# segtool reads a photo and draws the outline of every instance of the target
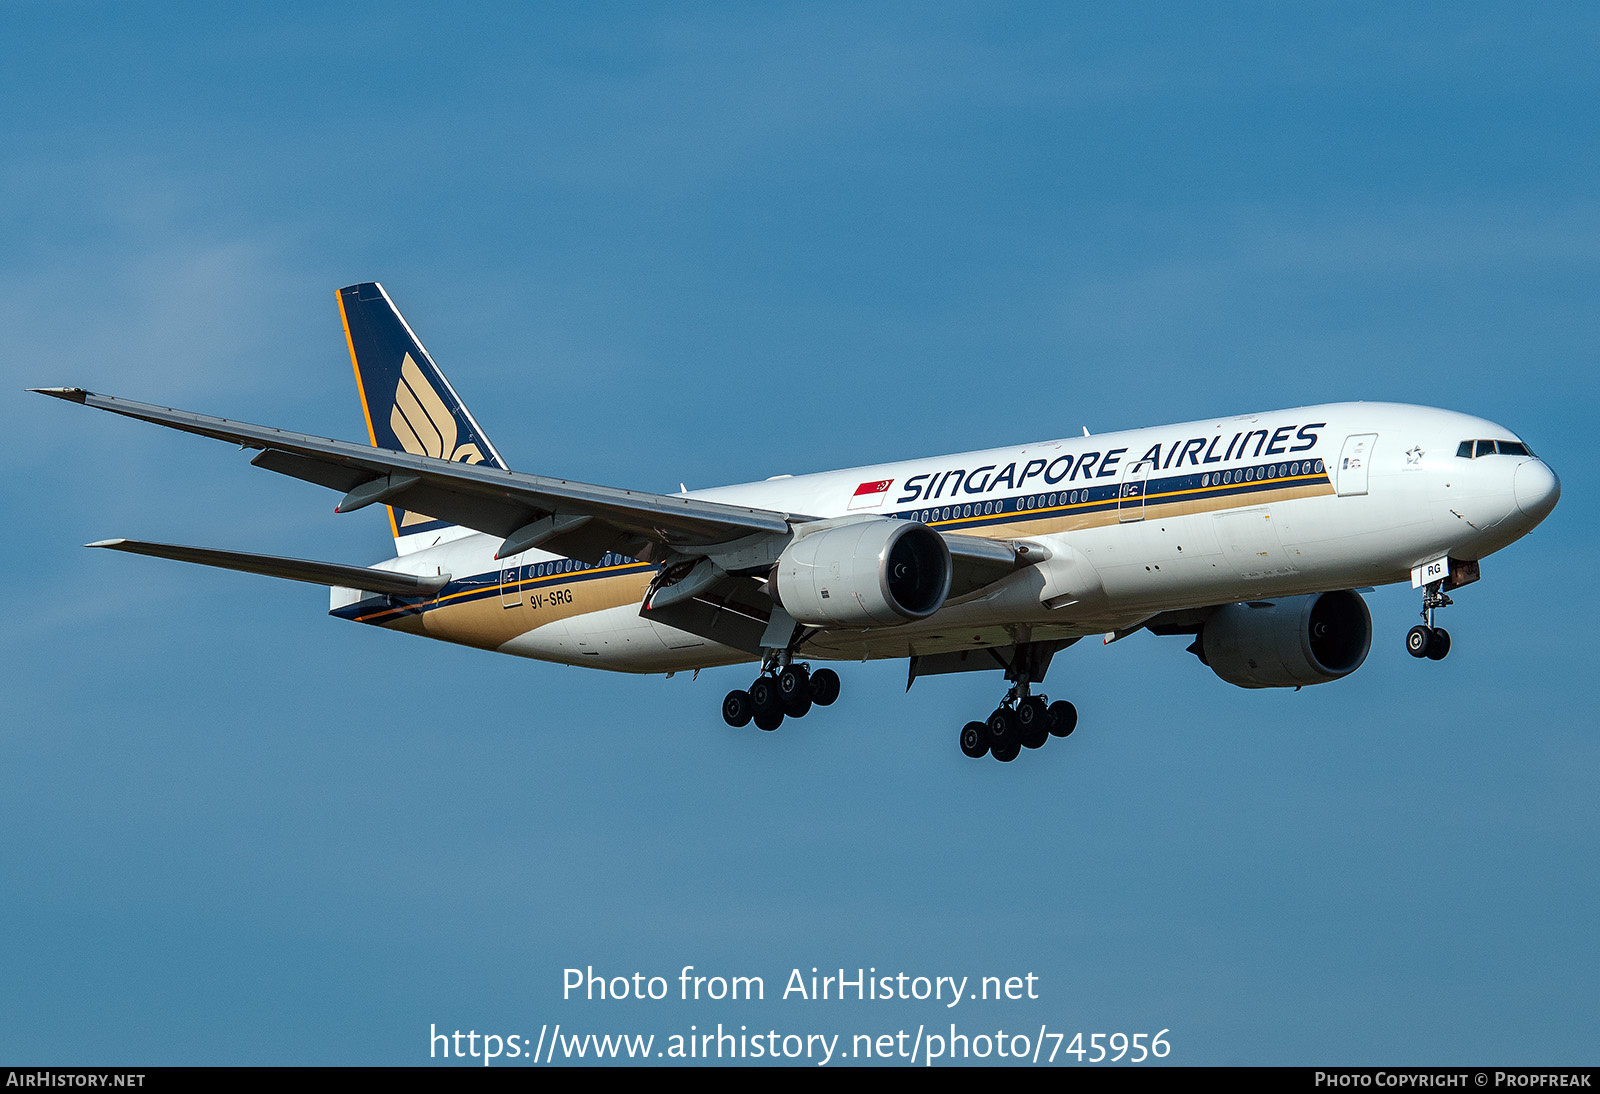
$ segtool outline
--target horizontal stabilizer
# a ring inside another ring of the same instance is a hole
[[[451,575],[419,576],[365,567],[205,548],[120,539],[91,542],[88,547],[105,548],[328,586],[334,586],[402,596],[429,596],[444,586]]]

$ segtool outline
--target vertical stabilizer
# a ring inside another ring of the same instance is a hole
[[[338,298],[372,446],[464,463],[507,466],[380,284],[367,283],[340,289]],[[391,506],[388,511],[398,553],[403,554],[430,545],[455,526],[423,514]]]

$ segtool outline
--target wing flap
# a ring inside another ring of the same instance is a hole
[[[372,478],[365,469],[332,464],[278,450],[267,449],[258,453],[250,462],[254,466],[346,493],[361,486]]]

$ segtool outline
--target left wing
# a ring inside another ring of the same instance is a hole
[[[435,594],[449,582],[451,574],[423,576],[374,568],[225,550],[122,539],[113,539],[86,544],[91,548],[103,548],[300,581],[312,584],[351,588],[364,591],[414,597]]]

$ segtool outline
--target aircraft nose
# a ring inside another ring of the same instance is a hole
[[[1536,522],[1542,519],[1552,511],[1560,496],[1560,484],[1556,475],[1542,460],[1535,459],[1522,462],[1516,469],[1514,480],[1514,496],[1520,510]]]

